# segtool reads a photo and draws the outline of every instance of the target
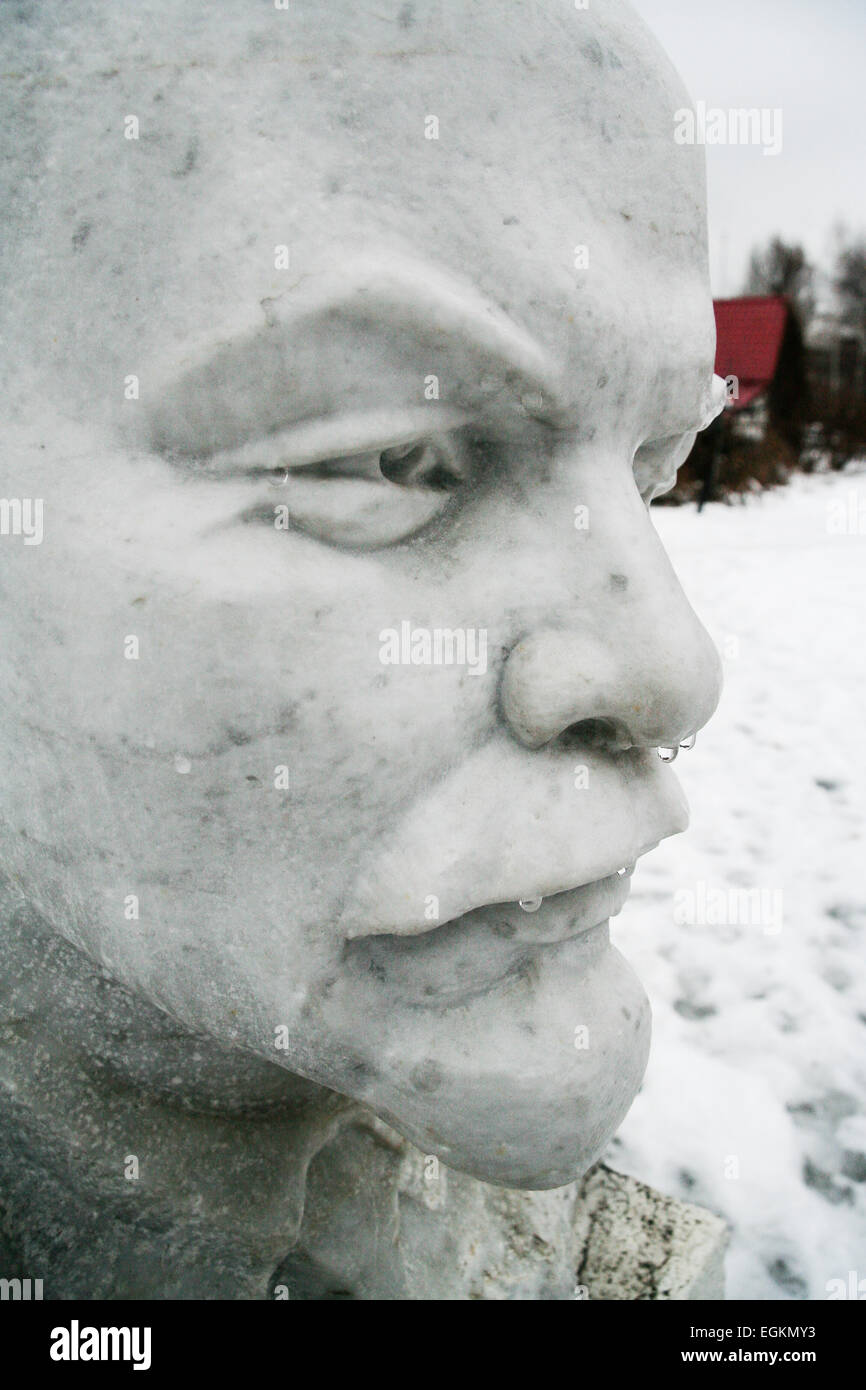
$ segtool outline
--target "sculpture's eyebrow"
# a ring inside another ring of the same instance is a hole
[[[472,287],[428,266],[400,262],[318,278],[313,288],[299,287],[263,304],[266,325],[225,341],[166,382],[149,414],[151,443],[164,451],[199,456],[223,451],[296,423],[343,411],[416,404],[438,399],[445,405],[471,411],[499,397],[526,403],[534,416],[556,420],[562,405],[558,377],[546,352],[525,329]]]

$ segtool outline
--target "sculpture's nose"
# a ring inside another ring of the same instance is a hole
[[[687,600],[642,506],[640,535],[631,528],[626,545],[593,545],[593,584],[570,616],[542,622],[523,636],[506,659],[501,692],[502,714],[515,736],[528,747],[540,747],[565,734],[617,750],[632,746],[677,746],[706,723],[716,707],[721,689],[721,666],[717,650]]]

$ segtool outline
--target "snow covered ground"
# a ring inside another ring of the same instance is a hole
[[[727,1266],[730,1299],[825,1299],[855,1272],[866,1298],[866,526],[866,468],[794,479],[788,487],[750,499],[746,505],[653,509],[654,520],[694,605],[723,653],[727,686],[717,715],[676,765],[693,811],[688,834],[665,843],[638,866],[631,899],[611,934],[644,983],[654,1008],[654,1041],[645,1085],[607,1156],[612,1164],[668,1192],[724,1215],[734,1231]]]

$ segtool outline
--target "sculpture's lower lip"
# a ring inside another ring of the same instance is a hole
[[[516,903],[491,903],[475,909],[451,921],[448,925],[453,928],[463,926],[467,928],[487,926],[514,942],[536,946],[564,941],[580,935],[604,923],[621,912],[630,893],[632,873],[635,867],[632,863],[615,873],[576,887],[539,898],[526,898]]]
[[[402,999],[414,1009],[468,1007],[472,1002],[510,988],[546,961],[546,969],[558,970],[553,963],[559,953],[579,952],[579,959],[562,959],[563,979],[570,990],[576,978],[589,979],[608,950],[608,920],[622,910],[630,891],[631,873],[627,866],[624,873],[617,872],[550,896],[529,911],[517,902],[494,902],[479,906],[423,932],[372,933],[347,942],[345,966],[368,986],[374,980],[386,984],[391,1010]],[[521,1007],[529,1007],[526,995]]]

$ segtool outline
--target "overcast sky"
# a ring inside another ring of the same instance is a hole
[[[832,259],[832,226],[841,219],[852,231],[866,233],[866,0],[633,0],[634,5],[658,36],[680,72],[694,101],[721,108],[757,107],[782,110],[783,152],[774,158],[751,146],[707,146],[711,272],[716,296],[741,292],[749,250],[775,233],[803,244],[811,257],[827,269]]]

